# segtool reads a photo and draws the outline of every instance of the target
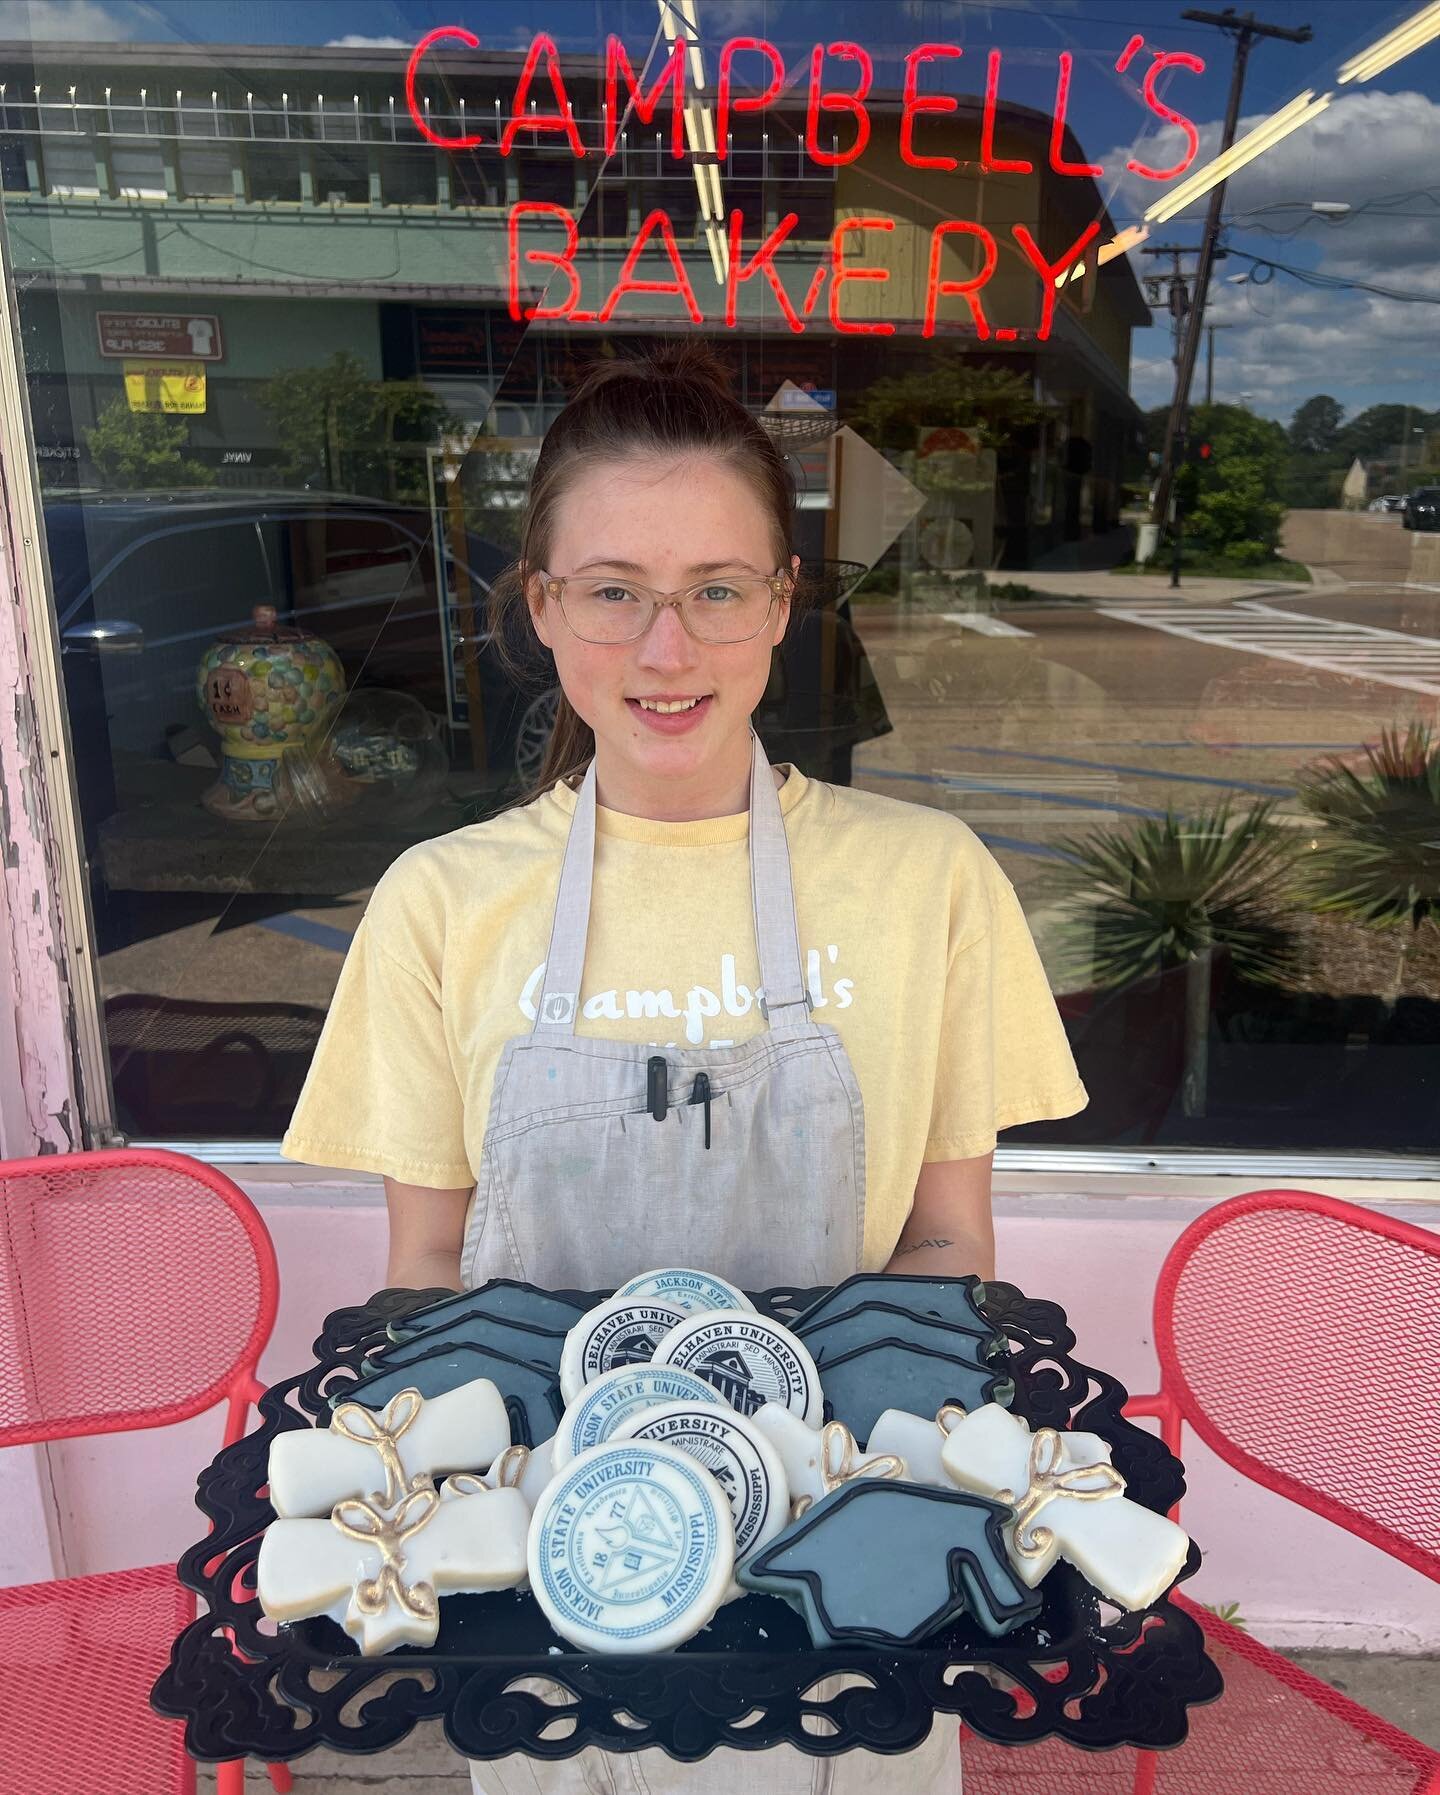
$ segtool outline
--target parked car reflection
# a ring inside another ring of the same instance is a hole
[[[539,770],[554,713],[553,672],[538,660],[531,689],[520,689],[503,669],[484,622],[485,595],[511,553],[473,533],[447,544],[450,595],[444,592],[435,529],[428,509],[345,495],[210,491],[107,494],[52,499],[45,514],[81,814],[99,920],[112,887],[128,890],[299,891],[326,884],[323,853],[335,852],[333,891],[355,889],[364,868],[375,878],[404,841],[364,841],[358,858],[326,831],[327,848],[312,843],[303,885],[282,847],[198,814],[196,782],[213,774],[219,746],[195,700],[196,669],[207,646],[268,603],[284,625],[304,627],[328,642],[343,662],[347,686],[402,692],[419,701],[440,723],[450,767],[443,811],[412,820],[412,839],[489,814],[516,794]],[[847,782],[853,746],[892,727],[866,657],[833,581],[819,583],[819,606],[791,626],[756,721],[769,752],[815,776]],[[172,847],[209,831],[211,857],[188,867]],[[456,620],[453,593],[469,591],[474,613]],[[155,853],[151,833],[166,835],[167,853]],[[468,681],[457,664],[470,655]]]

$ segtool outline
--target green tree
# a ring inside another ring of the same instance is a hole
[[[1027,377],[999,368],[969,366],[958,351],[945,348],[921,371],[879,378],[863,391],[850,411],[849,422],[877,448],[897,450],[914,449],[917,425],[960,426],[973,430],[985,446],[1000,451],[1041,418],[1042,408],[1034,397],[1033,384]]]
[[[1327,454],[1336,449],[1344,408],[1337,400],[1325,393],[1308,398],[1294,412],[1288,433],[1291,448],[1298,453]]]
[[[1184,512],[1186,533],[1199,539],[1206,548],[1240,564],[1267,560],[1277,551],[1284,508],[1280,491],[1289,447],[1283,426],[1239,407],[1219,404],[1194,407],[1190,421],[1190,442],[1211,444],[1212,455],[1205,463],[1187,463],[1177,480],[1177,497]]]
[[[131,411],[125,396],[116,396],[102,408],[93,427],[82,427],[81,433],[102,485],[113,489],[137,491],[176,487],[207,487],[216,483],[215,469],[186,457],[184,451],[189,445],[189,426],[186,418],[162,413]]]
[[[1435,415],[1416,406],[1397,403],[1383,403],[1369,407],[1342,427],[1337,436],[1337,446],[1348,456],[1370,461],[1404,449],[1403,459],[1415,459],[1413,451],[1420,446],[1414,434],[1417,430],[1424,432],[1436,426]]]
[[[285,455],[281,473],[288,479],[326,486],[329,490],[410,502],[429,502],[424,449],[461,428],[461,422],[430,389],[417,381],[372,379],[356,356],[342,349],[319,367],[284,369],[262,384],[257,398],[273,424]]]

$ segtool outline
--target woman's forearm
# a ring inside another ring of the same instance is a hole
[[[908,1242],[902,1237],[885,1268],[886,1272],[920,1276],[945,1277],[973,1274],[985,1280],[994,1278],[994,1236],[957,1233],[935,1234]]]
[[[428,1252],[392,1253],[387,1266],[387,1287],[410,1289],[446,1288],[458,1291],[463,1288],[459,1251],[433,1250]]]

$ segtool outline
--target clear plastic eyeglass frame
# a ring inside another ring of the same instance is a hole
[[[686,601],[694,594],[720,582],[714,577],[675,591],[662,592],[630,580],[616,581],[648,603],[649,609],[640,628],[627,636],[598,638],[586,635],[577,629],[565,606],[564,591],[572,576],[553,576],[542,570],[537,570],[544,594],[557,602],[566,625],[577,638],[593,645],[608,646],[626,645],[641,639],[651,627],[660,609],[667,605],[675,607],[682,625],[693,639],[712,646],[729,645],[753,639],[764,630],[774,612],[775,605],[794,589],[794,580],[783,570],[768,576],[754,576],[769,588],[771,597],[764,616],[754,629],[739,637],[702,637],[692,628],[686,609]]]

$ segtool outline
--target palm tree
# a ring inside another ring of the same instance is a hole
[[[1422,930],[1440,927],[1440,746],[1428,726],[1413,721],[1405,731],[1382,729],[1379,747],[1365,744],[1366,768],[1357,771],[1336,756],[1326,756],[1298,786],[1301,801],[1324,825],[1302,866],[1301,892],[1315,912],[1342,915],[1371,929],[1401,931],[1395,974],[1384,1001],[1392,1012],[1404,982],[1407,960]]]
[[[1101,989],[1128,986],[1182,965],[1186,968],[1185,1065],[1181,1100],[1185,1115],[1205,1114],[1207,1074],[1206,1048],[1214,953],[1222,949],[1239,976],[1257,984],[1284,985],[1294,973],[1293,938],[1276,918],[1277,896],[1294,853],[1293,833],[1272,821],[1273,802],[1260,802],[1240,811],[1226,798],[1202,809],[1095,831],[1059,843],[1068,858],[1055,877],[1075,908],[1061,947],[1069,966]]]

